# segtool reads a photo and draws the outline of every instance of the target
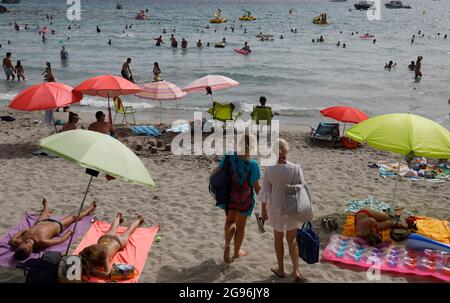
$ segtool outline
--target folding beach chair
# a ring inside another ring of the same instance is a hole
[[[241,112],[238,112],[233,118],[233,112],[235,108],[234,104],[233,103],[223,104],[219,102],[215,101],[214,103],[213,101],[213,107],[208,110],[207,112],[212,115],[213,119],[222,123],[223,123],[223,128],[225,129],[227,125],[227,123],[232,122],[234,126],[234,122],[241,114]]]
[[[311,126],[310,140],[315,142],[317,140],[328,141],[337,144],[339,141],[340,134],[339,133],[339,124],[337,123],[319,123],[318,127],[315,129]]]
[[[132,106],[123,106],[123,104],[120,98],[119,97],[115,97],[113,100],[116,112],[114,117],[113,122],[113,124],[118,114],[123,114],[122,125],[125,120],[125,124],[128,125],[127,116],[127,115],[132,116],[135,125],[136,123],[134,113],[136,113]]]
[[[262,121],[261,125],[266,125],[270,127],[271,125],[271,121],[273,117],[273,113],[271,108],[270,107],[266,107],[254,106],[253,110],[251,114],[252,118],[252,120],[254,120],[258,126],[260,125],[260,121]]]

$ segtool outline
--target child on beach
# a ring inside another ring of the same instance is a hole
[[[22,65],[21,66],[21,62],[22,61],[18,60],[16,65],[15,67],[15,71],[17,76],[17,80],[20,82],[21,77],[24,81],[25,80],[24,73],[24,69]]]

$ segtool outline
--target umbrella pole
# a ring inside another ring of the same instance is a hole
[[[344,127],[342,135],[343,137],[345,135],[346,123],[345,121],[344,123]]]
[[[52,117],[55,130],[55,133],[58,133],[57,126],[56,128],[56,124],[53,114]]]
[[[395,203],[396,197],[396,193],[399,180],[401,176],[400,175],[400,168],[402,159],[400,159],[397,172],[397,176],[394,187],[393,198],[393,203]],[[395,208],[395,205],[394,206]]]
[[[108,93],[108,117],[110,125],[112,125],[112,117],[110,103],[110,93]]]
[[[162,103],[160,100],[159,104],[160,102],[160,124],[162,124]]]
[[[67,247],[65,255],[67,255],[74,236],[81,212],[85,201],[91,184],[93,177],[92,175],[91,175],[85,194],[79,209],[78,213],[70,239]]]

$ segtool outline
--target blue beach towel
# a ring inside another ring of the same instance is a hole
[[[160,133],[159,129],[151,125],[140,125],[138,126],[130,126],[130,128],[133,132],[136,135],[140,136],[140,135],[144,136],[159,137],[161,133]]]

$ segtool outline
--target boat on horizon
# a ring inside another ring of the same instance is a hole
[[[367,10],[373,6],[373,3],[372,2],[364,1],[359,1],[358,3],[354,4],[354,7],[359,10]]]
[[[385,4],[386,9],[387,8],[394,9],[402,9],[400,8],[406,9],[410,9],[412,8],[408,5],[402,5],[404,4],[400,1],[396,0],[397,1],[390,1],[390,2]]]
[[[1,3],[4,4],[19,4],[21,0],[2,0]]]

